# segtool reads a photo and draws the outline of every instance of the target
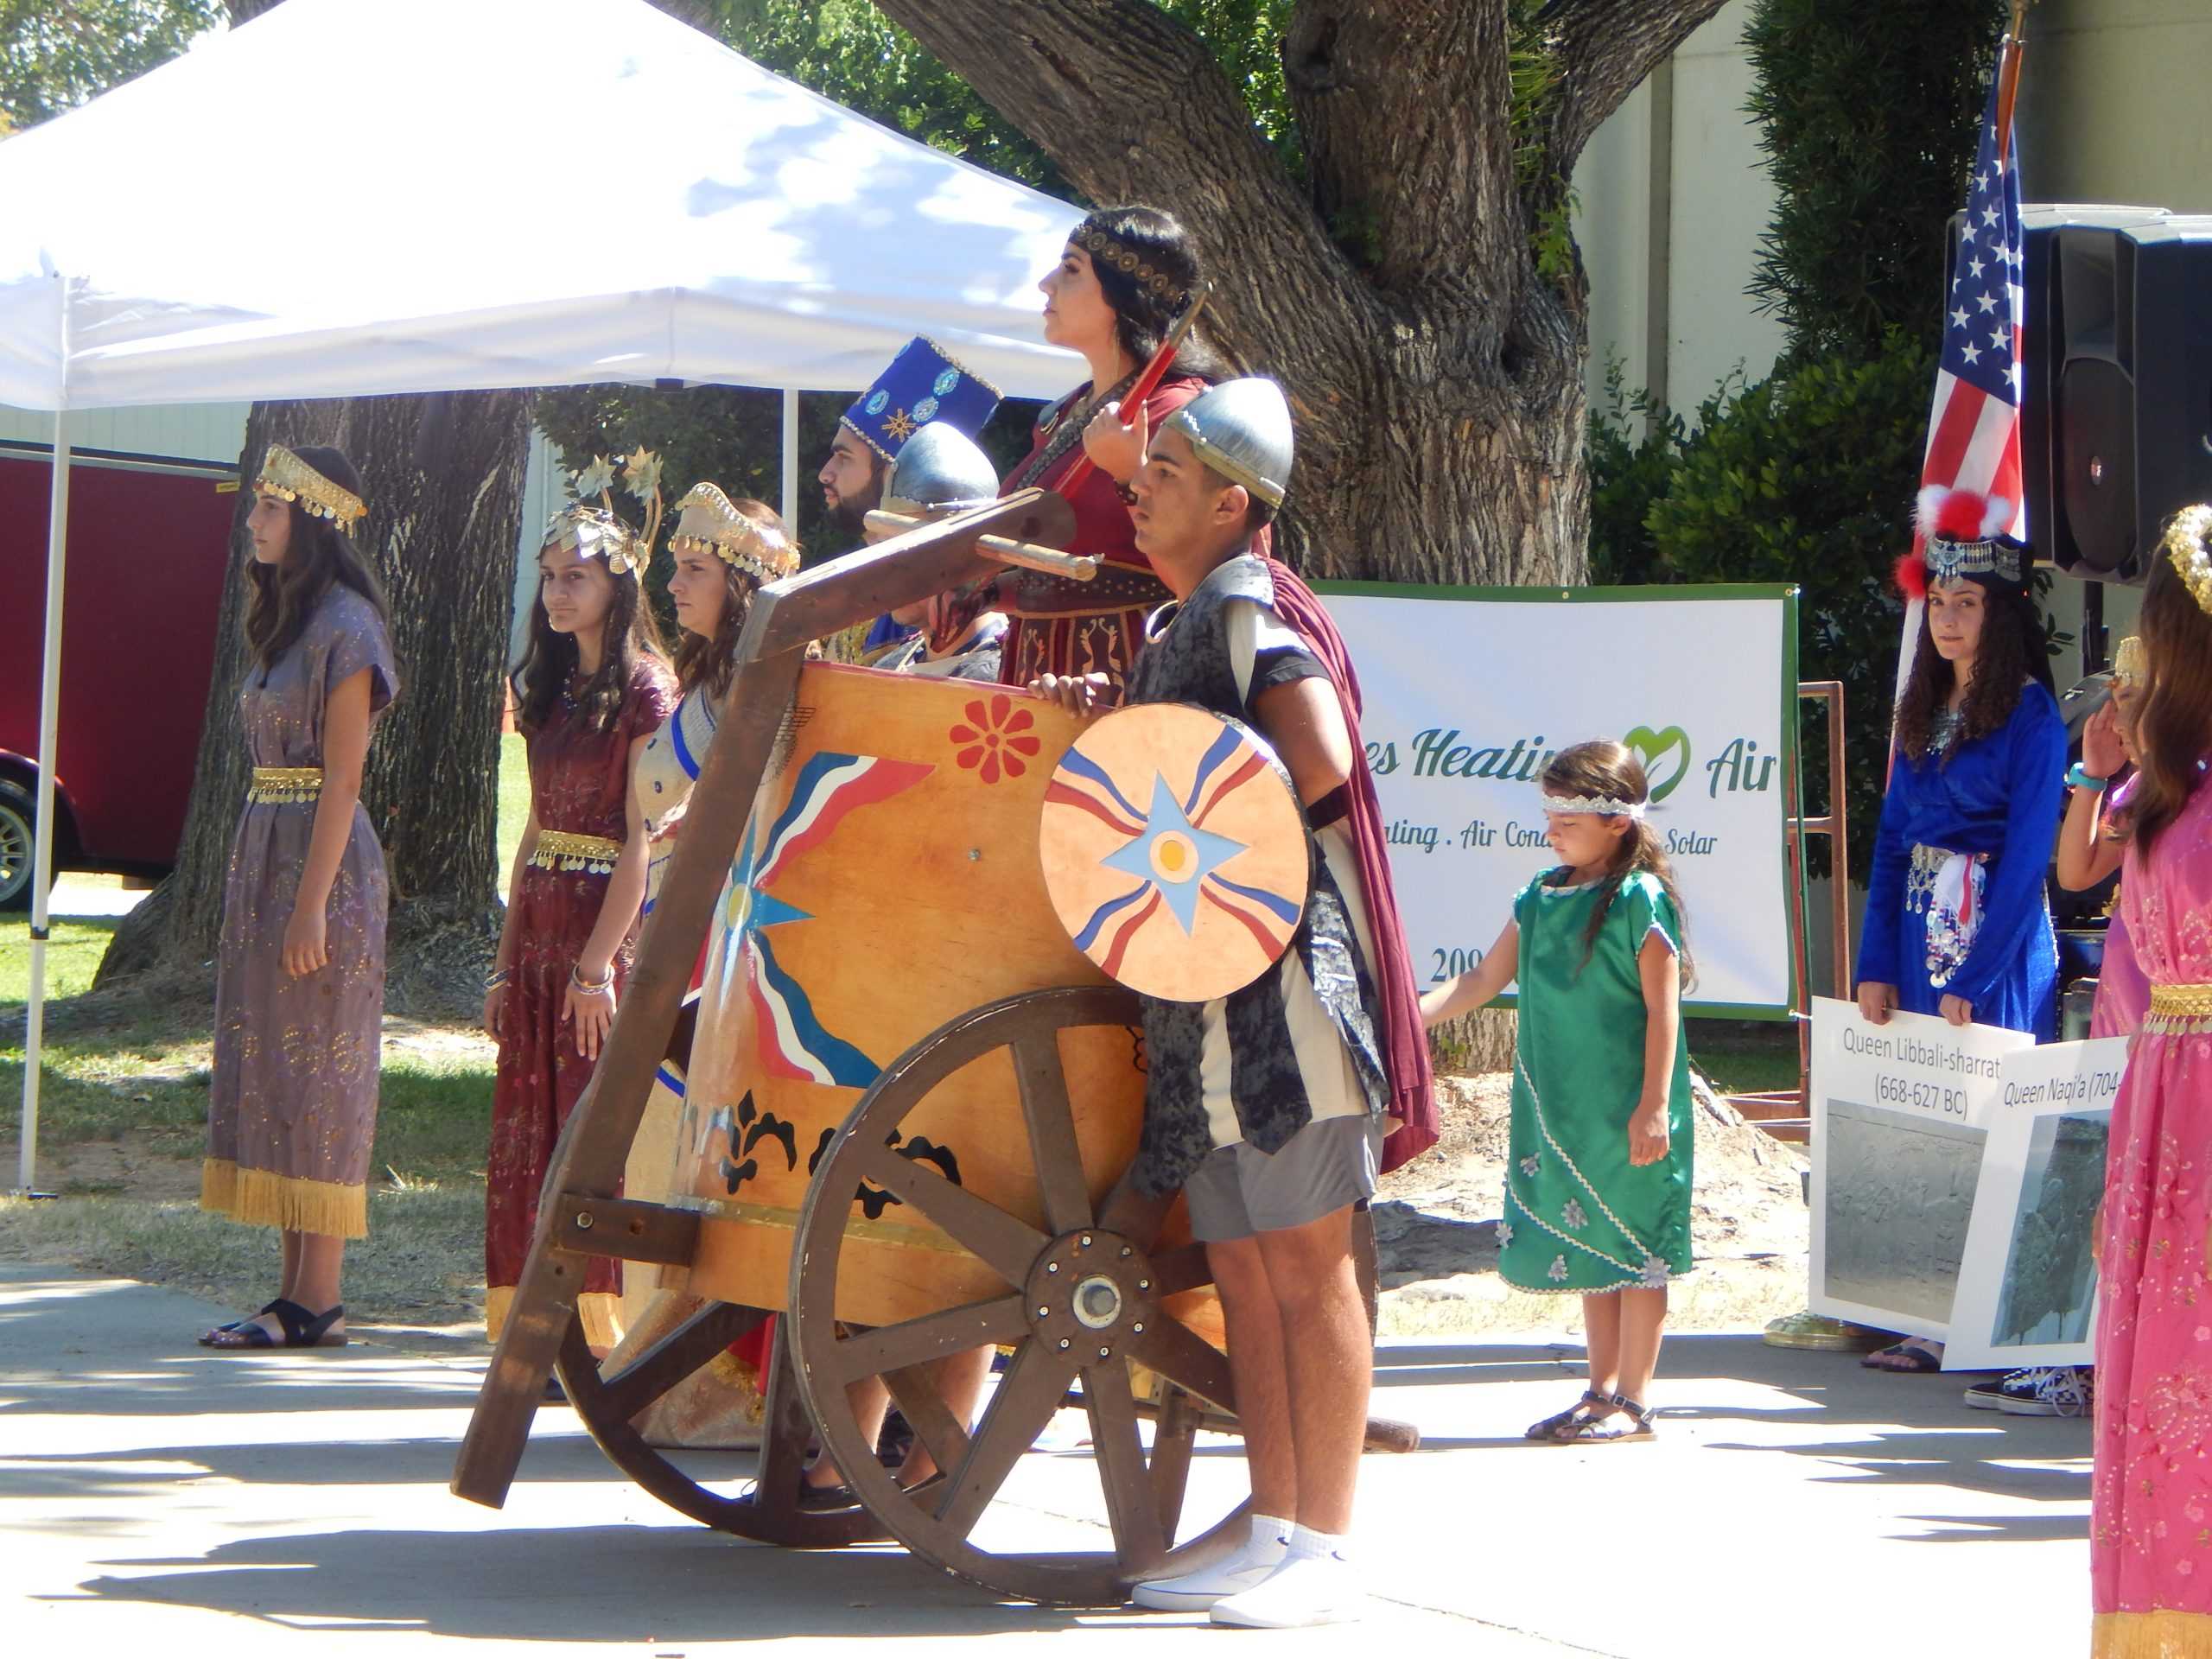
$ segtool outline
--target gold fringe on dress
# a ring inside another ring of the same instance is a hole
[[[252,771],[247,792],[248,803],[258,804],[291,804],[317,802],[324,779],[321,770],[315,767],[296,768],[255,766]]]
[[[2155,1608],[2151,1611],[2101,1613],[2094,1618],[2092,1659],[2212,1659],[2212,1615]]]
[[[578,1309],[588,1343],[593,1347],[612,1350],[621,1341],[620,1297],[618,1293],[585,1293],[578,1298]],[[503,1330],[515,1295],[515,1287],[504,1286],[487,1288],[485,1314],[487,1338],[496,1343]]]
[[[239,1166],[227,1160],[204,1159],[200,1207],[241,1223],[348,1239],[367,1236],[365,1187],[282,1175],[272,1172]]]

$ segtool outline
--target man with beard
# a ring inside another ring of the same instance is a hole
[[[947,424],[972,440],[994,413],[1001,394],[924,337],[915,337],[842,416],[830,454],[817,477],[833,521],[855,543],[864,536],[866,514],[880,505],[885,479],[902,446],[921,427],[932,422]],[[886,616],[877,620],[862,642],[861,661],[871,662],[913,632]]]

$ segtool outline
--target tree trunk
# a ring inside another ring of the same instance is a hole
[[[391,950],[394,959],[461,931],[454,950],[473,960],[496,923],[495,841],[499,731],[527,434],[526,395],[508,391],[255,404],[249,419],[234,524],[232,565],[219,620],[215,665],[179,860],[168,878],[120,925],[99,970],[99,983],[156,969],[187,969],[212,959],[220,924],[225,877],[249,766],[235,702],[246,658],[242,632],[247,552],[242,528],[263,454],[269,442],[327,444],[344,450],[361,474],[371,509],[360,544],[386,586],[402,695],[377,726],[362,796],[384,847],[392,883]]]
[[[988,0],[880,0],[876,3],[1033,139],[1092,201],[1145,201],[1172,210],[1197,233],[1215,289],[1206,327],[1231,359],[1282,382],[1296,415],[1299,452],[1278,539],[1282,556],[1314,577],[1438,584],[1571,586],[1586,582],[1589,485],[1584,448],[1587,283],[1563,227],[1567,180],[1590,134],[1653,67],[1719,7],[1720,0],[1553,0],[1526,23],[1502,0],[1302,0],[1282,33],[1285,82],[1303,140],[1307,182],[1295,182],[1255,131],[1249,110],[1203,41],[1147,0],[1040,0],[1014,10]],[[1478,1065],[1503,1065],[1510,1052],[1510,1020],[1485,1015],[1454,1034]]]

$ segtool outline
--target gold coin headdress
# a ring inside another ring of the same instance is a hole
[[[674,552],[710,552],[734,569],[765,584],[798,573],[800,553],[779,528],[768,526],[740,512],[723,491],[711,482],[698,483],[677,503],[678,523],[669,544]]]
[[[2208,615],[2212,615],[2212,505],[2199,505],[2185,508],[2174,516],[2160,545],[2194,600]]]
[[[368,510],[362,498],[325,477],[284,445],[269,443],[254,487],[256,494],[284,500],[348,533]]]
[[[601,455],[573,475],[573,485],[579,500],[552,516],[541,545],[563,547],[582,558],[603,556],[610,574],[641,576],[664,517],[660,487],[661,458],[642,448],[620,461],[621,489],[644,505],[645,523],[642,532],[631,527],[616,512],[613,499],[618,465]]]

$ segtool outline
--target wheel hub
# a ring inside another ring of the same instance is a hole
[[[1036,1338],[1048,1348],[1090,1365],[1113,1360],[1128,1339],[1139,1336],[1160,1316],[1154,1271],[1147,1255],[1122,1235],[1090,1228],[1055,1238],[1033,1265],[1025,1290],[1028,1321]]]

